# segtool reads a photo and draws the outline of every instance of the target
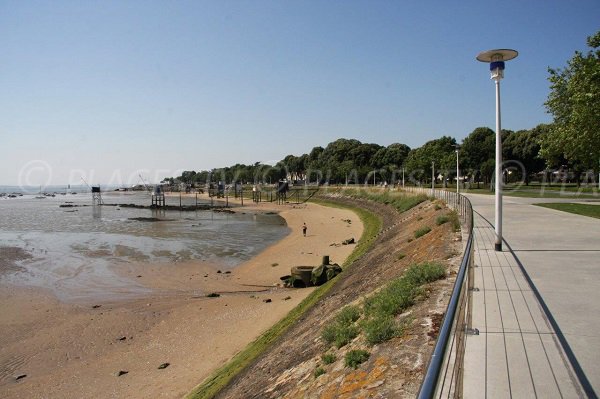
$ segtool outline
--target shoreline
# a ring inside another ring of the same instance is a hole
[[[329,255],[332,262],[342,263],[355,247],[337,245],[347,238],[359,238],[362,232],[361,220],[351,211],[311,204],[277,206],[268,202],[236,209],[240,211],[279,211],[291,230],[290,234],[239,266],[221,273],[205,262],[185,262],[174,264],[131,265],[122,274],[153,290],[153,294],[138,299],[103,303],[99,307],[61,302],[39,289],[4,286],[0,287],[0,302],[4,308],[0,317],[0,393],[6,397],[181,397],[284,316],[314,289],[289,289],[281,287],[279,277],[288,273],[292,265],[318,265],[323,255]],[[305,221],[309,227],[307,237],[302,237],[301,226]],[[208,292],[222,292],[219,298],[205,298]],[[157,369],[162,363],[170,363],[167,368]],[[129,372],[120,377],[116,375],[120,370]],[[27,375],[17,381],[16,376]]]

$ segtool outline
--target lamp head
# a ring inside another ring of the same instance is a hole
[[[479,53],[476,58],[478,61],[485,62],[490,64],[491,79],[497,81],[501,80],[504,76],[505,62],[513,59],[518,56],[518,52],[514,50],[508,49],[493,49],[495,50],[490,50]]]

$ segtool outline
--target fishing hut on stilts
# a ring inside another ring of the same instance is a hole
[[[94,206],[99,205],[103,205],[103,203],[100,186],[93,186],[91,187],[92,195],[92,202]]]
[[[153,190],[151,199],[152,203],[151,207],[156,208],[161,208],[165,206],[165,194],[160,185],[156,185]]]

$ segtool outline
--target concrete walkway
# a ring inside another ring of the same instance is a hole
[[[479,329],[479,335],[469,335],[466,342],[464,392],[464,398],[562,398],[595,397],[600,388],[600,372],[597,363],[600,356],[600,220],[534,206],[533,202],[545,201],[504,197],[504,237],[512,248],[505,244],[502,252],[494,251],[494,228],[488,221],[493,223],[494,196],[469,195],[475,211],[475,271],[473,299],[473,316],[472,327]]]

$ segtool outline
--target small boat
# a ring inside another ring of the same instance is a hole
[[[40,190],[38,195],[35,197],[33,198],[38,199],[45,199],[46,197],[46,195],[44,194],[42,194],[42,188],[40,185]]]

